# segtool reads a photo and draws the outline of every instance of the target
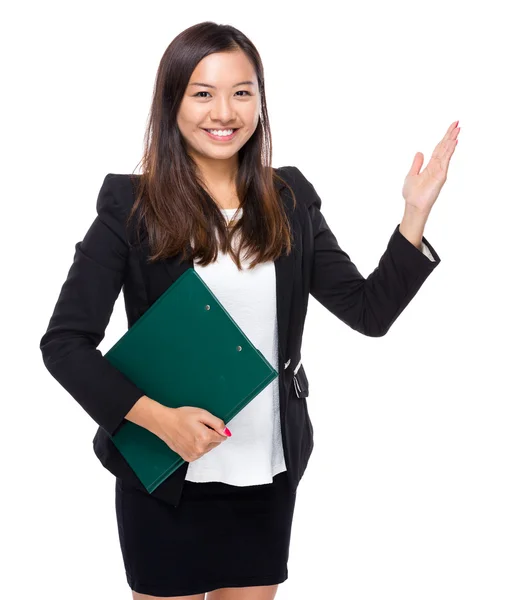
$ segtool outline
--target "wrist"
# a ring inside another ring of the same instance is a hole
[[[406,206],[402,220],[399,226],[400,233],[411,243],[417,248],[421,250],[421,243],[426,222],[428,218],[428,213],[420,211],[414,207]]]
[[[411,204],[405,203],[404,214],[404,218],[408,218],[406,219],[420,223],[424,225],[428,219],[431,210],[422,210],[415,206]]]
[[[127,414],[125,418],[130,421],[138,425],[147,429],[157,435],[162,420],[162,416],[167,408],[160,403],[145,395],[140,397]]]

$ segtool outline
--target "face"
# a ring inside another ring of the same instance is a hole
[[[215,167],[215,161],[219,161],[222,167],[225,162],[232,169],[236,166],[239,150],[248,140],[256,129],[260,115],[261,103],[257,80],[254,68],[242,51],[213,53],[201,60],[193,72],[187,87],[178,113],[177,122],[189,153],[200,166]],[[207,130],[236,130],[231,135],[211,135]]]

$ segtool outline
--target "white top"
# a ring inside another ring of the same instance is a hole
[[[226,425],[233,435],[198,459],[189,463],[186,479],[193,482],[204,482],[217,481],[237,486],[247,486],[271,483],[275,475],[286,470],[282,444],[279,405],[278,376],[233,418]],[[203,267],[194,261],[194,269],[205,282],[253,344],[273,367],[278,370],[278,354],[275,269],[273,261],[257,265],[254,269],[248,270],[249,261],[240,257],[243,270],[239,271],[229,255],[220,252],[217,261]],[[239,218],[243,209],[221,209],[228,221],[236,214]]]
[[[186,479],[193,482],[207,482],[216,481],[238,486],[247,486],[271,483],[275,475],[286,470],[282,444],[279,405],[278,376],[259,393],[251,402],[226,424],[232,433],[230,437],[198,459],[189,463]],[[259,264],[253,270],[248,270],[249,261],[241,259],[243,270],[239,271],[229,255],[219,251],[218,260],[204,267],[194,262],[194,269],[216,296],[254,345],[274,368],[278,368],[278,353],[275,268],[273,262]],[[239,218],[243,209],[221,209],[228,221],[235,215]],[[422,241],[421,250],[433,262],[434,257]]]

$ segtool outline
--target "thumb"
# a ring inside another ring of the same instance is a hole
[[[229,437],[232,435],[226,426],[223,420],[214,415],[208,411],[202,409],[200,416],[200,421],[213,429],[218,433],[224,436]]]
[[[419,172],[422,166],[424,160],[424,156],[421,152],[417,152],[414,157],[411,168],[410,169],[408,175],[417,175]]]

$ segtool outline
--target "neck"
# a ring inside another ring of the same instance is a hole
[[[199,157],[196,162],[200,174],[203,180],[208,187],[216,189],[235,189],[236,181],[236,177],[238,170],[238,157],[236,153],[234,156],[229,159],[218,160]]]

